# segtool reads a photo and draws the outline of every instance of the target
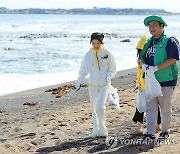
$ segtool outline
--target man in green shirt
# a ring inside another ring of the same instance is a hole
[[[169,136],[170,127],[171,119],[171,102],[175,86],[177,85],[178,73],[178,67],[177,60],[179,60],[179,51],[180,53],[179,45],[178,41],[173,37],[169,37],[169,36],[165,34],[164,29],[165,26],[167,26],[166,22],[159,16],[149,16],[145,18],[144,23],[149,29],[149,31],[152,36],[152,37],[148,39],[142,51],[140,56],[143,62],[144,63],[142,67],[144,71],[150,71],[154,73],[157,80],[160,84],[162,88],[162,90],[163,96],[159,96],[147,102],[147,135],[146,133],[143,139],[146,140],[154,140],[155,138],[154,133],[155,135],[155,129],[157,122],[158,106],[160,106],[161,122],[162,126],[161,130],[162,130],[159,136],[159,139],[167,139]]]

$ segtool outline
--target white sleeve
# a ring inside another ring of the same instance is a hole
[[[116,62],[114,56],[113,57],[112,53],[110,53],[110,58],[108,64],[108,68],[107,77],[113,78],[114,76],[115,78],[116,72]]]
[[[88,64],[88,62],[87,53],[83,59],[79,72],[78,83],[81,84],[83,83],[86,77],[89,73]]]

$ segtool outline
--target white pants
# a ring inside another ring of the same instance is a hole
[[[93,87],[94,86],[89,86],[90,105],[92,113],[93,127],[93,134],[102,135],[108,135],[108,132],[106,128],[106,115],[105,111],[106,107],[105,104],[107,99],[108,93],[108,86],[105,86],[101,88]]]

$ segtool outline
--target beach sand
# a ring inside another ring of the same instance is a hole
[[[168,141],[172,144],[165,143],[144,145],[140,144],[129,144],[130,139],[140,139],[142,136],[135,137],[130,135],[135,129],[136,125],[132,120],[136,106],[136,91],[134,91],[135,86],[136,72],[135,68],[118,72],[116,77],[112,81],[112,85],[117,88],[120,99],[120,104],[121,108],[119,111],[108,106],[106,107],[107,122],[107,126],[109,133],[108,139],[99,138],[95,139],[87,139],[86,137],[91,133],[92,125],[88,91],[88,87],[83,87],[75,96],[71,89],[65,97],[57,98],[50,92],[44,92],[48,89],[57,87],[61,85],[49,86],[3,96],[0,99],[0,154],[8,154],[21,153],[25,154],[32,153],[50,153],[54,154],[63,153],[131,153],[173,153],[175,154],[180,153],[180,120],[179,122],[180,114],[180,86],[176,87],[172,103],[172,112],[173,110],[170,136]],[[22,105],[25,103],[30,103],[35,102],[34,106]],[[109,138],[112,140],[117,138],[118,142],[109,142]],[[60,85],[70,84],[75,84],[75,81],[74,81]],[[143,129],[144,133],[146,132],[146,128]],[[158,132],[155,137],[158,137]]]

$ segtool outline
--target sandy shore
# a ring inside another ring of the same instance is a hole
[[[175,154],[180,153],[180,120],[179,122],[180,114],[180,86],[176,87],[173,99],[172,106],[173,113],[170,138],[171,144],[163,143],[155,145],[128,144],[131,139],[137,139],[142,137],[135,137],[130,135],[135,129],[136,124],[132,123],[132,118],[135,111],[136,103],[136,91],[134,91],[135,86],[136,70],[134,69],[118,72],[117,76],[112,81],[112,85],[118,89],[118,93],[120,97],[120,102],[121,110],[118,111],[107,106],[107,126],[109,133],[109,137],[118,139],[117,144],[111,145],[103,138],[93,139],[87,139],[86,136],[88,136],[92,129],[90,108],[89,106],[88,87],[83,87],[75,96],[71,89],[65,97],[57,98],[50,92],[44,92],[48,89],[57,87],[62,85],[57,85],[39,88],[0,97],[0,154],[23,153],[23,154],[34,153],[51,153],[55,154],[62,153],[135,153],[173,153]],[[22,105],[28,102],[38,102],[34,106]],[[65,84],[75,84],[75,82],[73,81]],[[125,143],[121,143],[122,139],[124,139]],[[144,133],[146,131],[144,127]],[[156,134],[157,138],[158,134]]]

